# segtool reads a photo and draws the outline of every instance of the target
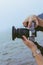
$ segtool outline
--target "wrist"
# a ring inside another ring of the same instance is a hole
[[[40,26],[40,22],[41,20],[38,16],[38,26]]]
[[[37,47],[38,46],[34,46],[31,50],[32,50],[32,54],[34,57],[42,53],[40,51]]]
[[[43,19],[39,18],[38,19],[38,26],[39,26],[43,27]]]
[[[39,56],[41,53],[39,49],[37,49],[33,52],[32,53],[33,57]]]

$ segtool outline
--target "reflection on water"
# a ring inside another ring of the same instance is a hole
[[[12,41],[4,43],[0,43],[0,65],[37,65],[34,58],[33,57],[31,51],[28,47],[24,45],[23,41],[21,39],[17,39],[14,41]],[[38,36],[36,40],[40,43],[41,43],[43,42],[43,38],[41,33],[41,36],[39,33]],[[40,44],[42,45],[43,45],[43,44]],[[39,35],[40,35],[40,36],[39,37]]]
[[[29,65],[27,64],[32,65],[35,63],[35,62],[32,56],[30,51],[27,47],[27,46],[24,45],[22,41],[23,40],[20,40],[16,39],[13,43],[12,41],[7,43],[6,42],[6,46],[4,42],[4,46],[2,46],[2,49],[0,46],[0,65]]]

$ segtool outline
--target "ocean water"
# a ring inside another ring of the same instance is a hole
[[[37,65],[37,64],[34,57],[33,58],[32,53],[30,49],[23,43],[22,39],[20,39],[16,38],[13,42],[11,39],[11,34],[10,31],[8,35],[8,33],[3,33],[2,37],[0,34],[1,38],[0,36],[0,65]],[[36,41],[41,45],[43,46],[43,32],[38,32],[37,35]]]

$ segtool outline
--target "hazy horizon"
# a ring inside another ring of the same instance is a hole
[[[16,27],[22,27],[23,26],[22,23],[26,17],[27,17],[34,14],[37,15],[41,14],[42,12],[43,14],[43,0],[39,1],[40,0],[0,0],[0,32],[3,31],[5,31],[10,28],[14,25]]]

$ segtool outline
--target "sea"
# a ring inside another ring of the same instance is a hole
[[[30,47],[27,47],[24,43],[22,39],[18,38],[16,38],[13,42],[12,37],[12,32],[10,31],[3,31],[5,32],[1,32],[0,35],[0,65],[37,65],[36,61],[32,54],[32,51],[28,48]],[[37,37],[35,39],[39,44],[43,46],[43,32],[39,32],[41,31],[37,32]]]

